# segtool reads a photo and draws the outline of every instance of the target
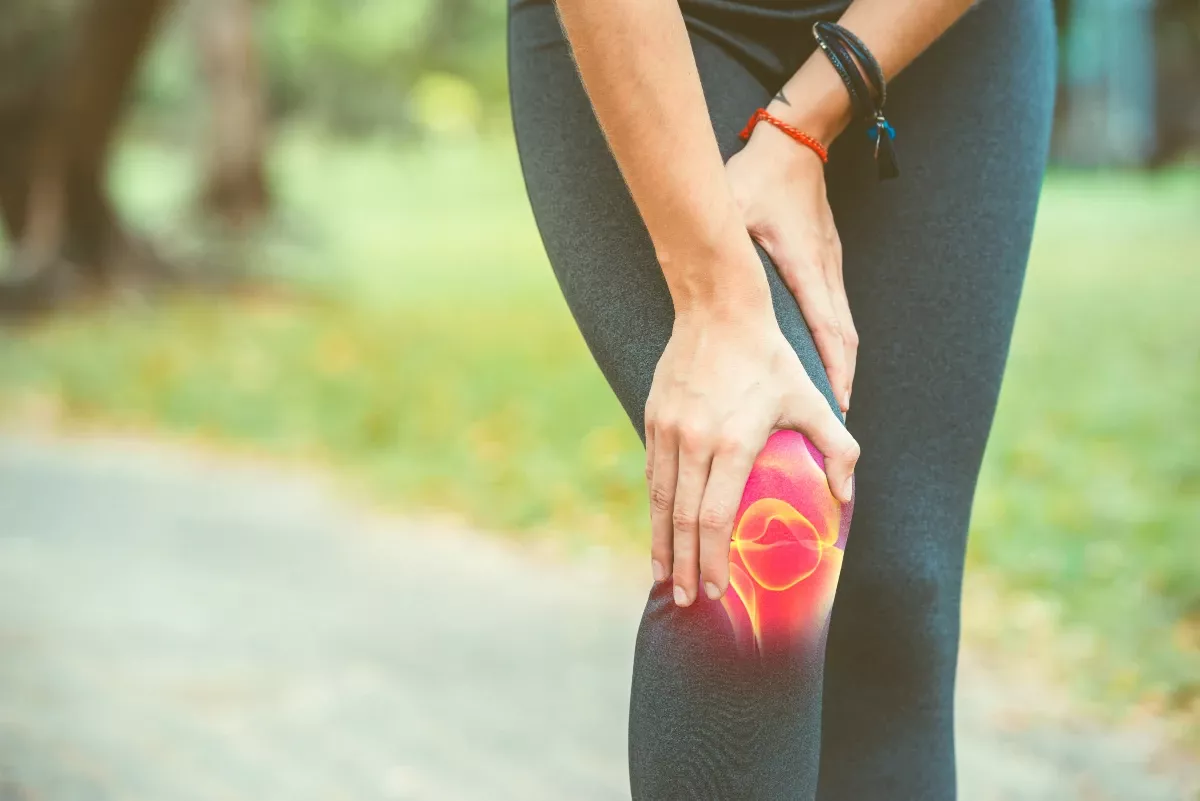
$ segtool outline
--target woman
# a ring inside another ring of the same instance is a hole
[[[634,799],[782,799],[938,801],[955,797],[953,700],[964,548],[973,492],[998,393],[1025,266],[1048,144],[1054,79],[1053,7],[1040,0],[905,0],[558,0],[510,0],[510,79],[518,147],[535,216],[562,291],[595,358],[646,444],[654,581],[636,644],[629,734],[631,782]],[[881,183],[842,77],[812,37],[816,20],[836,21],[861,39],[889,79],[886,103],[904,173]],[[788,125],[830,148],[828,164],[787,133]],[[739,133],[759,107],[772,116],[742,143]],[[846,537],[853,498],[853,537]]]

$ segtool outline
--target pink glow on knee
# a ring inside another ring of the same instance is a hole
[[[771,436],[752,469],[738,512],[730,553],[731,585],[723,600],[740,647],[762,654],[815,642],[823,632],[831,608],[841,565],[851,506],[842,506],[830,492],[824,473],[822,455],[803,435],[792,431],[778,431]]]

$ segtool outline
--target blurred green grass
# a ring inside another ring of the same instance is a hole
[[[485,527],[527,536],[550,534],[576,545],[640,546],[647,532],[640,446],[570,321],[549,271],[524,197],[512,143],[452,144],[421,151],[398,150],[383,142],[341,146],[298,133],[279,142],[273,170],[281,202],[278,243],[261,249],[260,267],[304,291],[296,297],[179,298],[162,305],[128,305],[86,312],[0,337],[0,403],[10,414],[48,403],[69,418],[160,429],[250,444],[273,454],[321,459],[351,471],[387,500],[403,506],[452,510]],[[1084,634],[1087,657],[1105,691],[1146,694],[1188,707],[1200,693],[1200,331],[1200,182],[1193,171],[1156,175],[1052,175],[1044,194],[1030,273],[973,525],[970,561],[1046,598],[1057,620]],[[142,144],[127,148],[115,172],[123,203],[133,219],[158,232],[180,227],[193,178],[188,163],[174,151]]]

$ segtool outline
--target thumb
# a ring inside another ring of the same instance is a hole
[[[853,475],[860,453],[859,445],[813,384],[804,376],[801,380],[801,386],[788,396],[779,426],[797,431],[805,435],[825,457],[825,471],[831,493],[844,504],[850,502],[853,495]]]

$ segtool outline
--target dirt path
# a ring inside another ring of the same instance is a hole
[[[585,801],[626,798],[625,721],[632,639],[646,588],[611,565],[549,562],[493,539],[437,525],[375,520],[316,480],[178,450],[110,441],[81,443],[0,437],[0,801],[338,801]],[[1099,726],[1012,722],[1036,710],[1038,693],[1014,690],[972,664],[968,653],[960,686],[959,737],[963,798],[970,801],[1181,800],[1191,791],[1152,770],[1155,739],[1141,732],[1106,732]]]

